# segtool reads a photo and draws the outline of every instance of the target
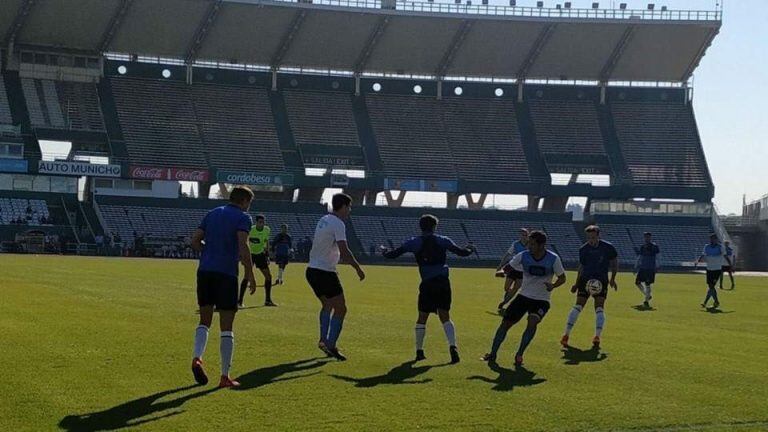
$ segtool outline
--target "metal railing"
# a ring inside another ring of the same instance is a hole
[[[428,2],[396,1],[393,8],[399,11],[459,14],[544,18],[598,19],[615,20],[653,20],[676,21],[722,21],[722,10],[687,10],[609,9],[565,8],[554,8],[518,6],[482,5]],[[317,5],[348,7],[353,8],[382,9],[382,1],[376,0],[313,0],[310,4]],[[268,0],[263,3],[278,2],[276,3],[303,3],[292,0]]]

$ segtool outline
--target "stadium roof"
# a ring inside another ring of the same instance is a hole
[[[3,0],[0,4],[0,37],[5,34],[5,46],[30,49],[61,50],[98,54],[106,52],[181,59],[259,65],[272,67],[446,77],[478,77],[604,81],[687,81],[721,27],[721,11],[673,11],[581,9],[556,9],[391,1],[394,9],[384,9],[380,1],[322,0],[313,3],[257,0],[78,0],[75,5],[69,0]]]

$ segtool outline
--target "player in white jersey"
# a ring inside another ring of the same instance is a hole
[[[311,249],[309,265],[306,271],[306,278],[322,305],[320,313],[320,338],[317,346],[329,356],[343,361],[347,359],[338,349],[336,344],[342,330],[343,323],[347,310],[342,287],[337,272],[336,267],[340,260],[349,264],[356,270],[358,276],[361,281],[365,278],[365,274],[349,248],[346,236],[346,229],[344,221],[350,215],[352,198],[345,194],[337,194],[332,197],[332,212],[322,217],[317,224]]]
[[[537,230],[529,234],[528,245],[528,250],[519,253],[513,257],[509,264],[514,269],[522,274],[522,283],[519,293],[505,311],[504,317],[496,332],[492,345],[491,351],[483,357],[484,362],[495,363],[498,351],[510,328],[528,314],[527,326],[522,336],[519,348],[515,357],[515,366],[521,366],[523,362],[523,353],[534,337],[539,324],[549,309],[552,290],[566,283],[566,276],[560,257],[546,248],[547,235]],[[553,284],[553,276],[558,277]]]
[[[701,306],[706,308],[710,297],[714,300],[713,308],[717,308],[720,305],[716,289],[716,286],[722,274],[722,269],[724,265],[732,266],[732,262],[726,254],[726,250],[719,242],[717,235],[713,233],[710,236],[710,242],[704,248],[702,253],[696,262],[696,268],[701,261],[706,261],[706,281],[708,289],[705,299]]]

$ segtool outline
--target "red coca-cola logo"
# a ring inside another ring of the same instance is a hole
[[[166,178],[166,170],[161,168],[143,167],[131,167],[130,172],[131,177],[135,178],[144,179],[149,179],[158,180]]]
[[[209,176],[208,171],[204,170],[193,170],[179,169],[177,170],[171,170],[175,180],[182,181],[198,181],[203,182],[208,180]]]
[[[209,171],[197,169],[171,168],[143,167],[133,166],[129,169],[131,178],[157,180],[193,181],[204,182],[209,180],[210,176]]]

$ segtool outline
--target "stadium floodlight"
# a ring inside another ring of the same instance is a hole
[[[667,6],[662,6],[661,8],[661,12],[662,11],[664,12],[668,10]]]
[[[622,10],[626,10],[627,8],[627,4],[625,3],[620,3],[620,9]]]
[[[510,0],[509,3],[509,4],[511,7],[515,7],[516,5],[516,0]]]
[[[593,2],[592,4],[592,8],[594,9],[598,9],[599,7],[599,3],[597,2]]]
[[[655,8],[655,4],[651,3],[649,3],[647,7],[648,10],[654,10]]]
[[[489,1],[487,0],[483,0],[481,1],[482,5],[483,5],[487,6],[489,3]]]
[[[539,8],[543,8],[544,6],[544,2],[542,1],[537,1],[537,7]]]
[[[569,9],[571,8],[572,4],[571,2],[565,2],[564,4],[564,8]]]

